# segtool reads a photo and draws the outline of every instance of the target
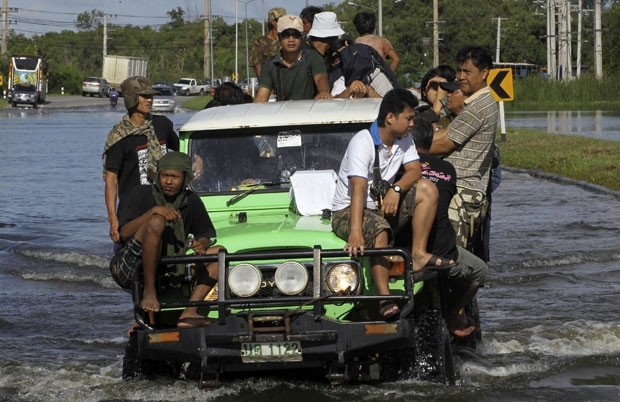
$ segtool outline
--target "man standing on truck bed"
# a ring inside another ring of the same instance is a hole
[[[279,7],[273,8],[268,12],[268,33],[258,38],[257,38],[252,47],[249,59],[249,65],[254,68],[255,76],[259,78],[263,64],[268,60],[279,52],[281,48],[279,37],[278,38],[277,25],[278,19],[286,14],[286,9]]]
[[[173,124],[167,117],[151,113],[154,93],[150,80],[145,77],[136,76],[128,78],[121,84],[121,89],[128,112],[112,129],[108,135],[102,157],[104,170],[103,175],[105,183],[105,202],[107,210],[109,223],[109,235],[113,242],[118,243],[120,239],[118,228],[117,205],[117,199],[122,201],[135,186],[152,183],[158,160],[169,150],[179,151],[179,139],[174,129]]]
[[[294,15],[286,15],[279,18],[277,26],[278,33],[282,47],[280,53],[269,60],[264,64],[259,81],[259,87],[254,102],[267,102],[272,92],[274,90],[278,101],[308,99],[327,99],[331,98],[326,67],[324,61],[318,53],[310,49],[305,49],[301,47],[303,36],[303,24],[300,18]]]

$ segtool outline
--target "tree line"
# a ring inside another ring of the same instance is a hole
[[[439,63],[454,65],[454,58],[459,49],[466,44],[476,44],[486,47],[494,56],[497,48],[498,18],[501,18],[500,44],[500,58],[502,62],[524,62],[545,66],[547,61],[545,3],[528,0],[439,0]],[[148,76],[155,81],[174,81],[183,76],[206,78],[203,70],[205,39],[204,21],[185,19],[186,13],[180,6],[167,12],[170,21],[158,27],[107,24],[107,54],[148,58]],[[92,9],[78,15],[75,22],[76,30],[68,30],[29,37],[9,31],[7,42],[7,53],[0,56],[0,72],[6,76],[10,54],[37,54],[47,58],[50,69],[49,86],[51,92],[58,92],[62,86],[69,93],[79,93],[82,79],[86,76],[101,76],[103,59],[104,12]],[[433,0],[402,0],[398,2],[383,0],[383,35],[389,39],[401,56],[401,62],[396,74],[402,84],[409,86],[419,81],[425,72],[433,66]],[[262,15],[239,21],[237,38],[234,23],[228,24],[221,16],[211,16],[213,50],[212,55],[214,78],[231,77],[237,64],[238,81],[246,77],[246,45],[245,32],[247,23],[248,49],[262,32]],[[606,77],[620,68],[620,0],[605,0],[602,17],[603,37],[603,70]],[[353,6],[346,2],[326,5],[324,9],[336,12],[347,36],[354,38],[358,35],[352,22],[355,13],[376,8],[377,0],[357,0]],[[594,52],[594,13],[584,13],[582,29],[582,65],[593,68]],[[573,46],[576,47],[577,17],[573,21]],[[594,0],[583,0],[583,9],[592,9]]]

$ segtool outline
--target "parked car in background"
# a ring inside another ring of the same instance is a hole
[[[182,96],[197,95],[204,95],[209,90],[209,86],[206,83],[202,82],[199,83],[196,79],[192,78],[180,78],[174,85],[175,93]]]
[[[221,79],[213,78],[211,79],[205,79],[204,81],[208,87],[209,92],[211,95],[215,95],[214,94],[215,89],[222,85],[222,81]]]
[[[91,96],[97,95],[101,98],[102,97],[108,97],[110,89],[109,83],[104,78],[98,77],[86,77],[82,82],[82,96],[86,96],[87,94]]]
[[[252,82],[251,78],[248,82],[248,79],[245,79],[239,83],[240,88],[246,93],[250,94],[255,93],[258,89],[259,84],[257,78],[254,82],[254,86],[253,90],[251,86]]]
[[[31,104],[33,108],[38,108],[38,95],[36,86],[31,84],[16,84],[13,88],[11,95],[10,101],[13,107],[17,107],[18,104]]]
[[[165,87],[170,88],[174,91],[174,86],[171,82],[161,81],[157,81],[153,83],[152,87],[154,90],[158,90]]]
[[[172,87],[160,86],[159,85],[156,89],[154,85],[154,89],[159,92],[154,96],[153,100],[152,109],[153,112],[174,112],[176,107],[176,102],[173,89]]]

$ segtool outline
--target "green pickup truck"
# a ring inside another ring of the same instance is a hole
[[[137,329],[132,333],[125,352],[123,378],[150,377],[163,371],[173,376],[196,379],[205,387],[239,375],[248,376],[275,375],[314,378],[331,384],[387,381],[414,378],[452,384],[456,377],[451,339],[442,314],[442,274],[428,273],[423,276],[413,273],[411,256],[406,247],[368,250],[362,258],[351,258],[343,249],[345,243],[332,232],[330,222],[331,199],[338,169],[349,141],[356,132],[369,126],[378,114],[380,99],[334,100],[257,103],[212,108],[198,112],[180,129],[181,151],[193,156],[195,177],[191,188],[202,197],[217,231],[217,243],[226,248],[217,255],[164,257],[164,264],[187,264],[216,261],[219,265],[218,286],[203,302],[187,302],[191,280],[174,289],[161,285],[161,312],[150,317],[140,308],[141,284],[137,277],[132,291]],[[390,276],[391,298],[401,306],[400,318],[386,323],[378,315],[378,296],[373,282],[368,256],[385,254],[392,262]],[[196,304],[214,322],[199,328],[176,328],[176,321],[183,307]]]

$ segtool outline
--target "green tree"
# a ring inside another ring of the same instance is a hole
[[[185,22],[184,20],[184,16],[185,12],[184,11],[181,7],[177,7],[176,9],[172,9],[166,13],[171,19],[171,23],[170,21],[166,26],[169,28],[178,28],[182,26]]]
[[[439,0],[439,61],[453,66],[456,53],[464,44],[484,45],[494,56],[497,45],[497,18],[501,18],[500,60],[507,62],[526,62],[546,65],[546,11],[530,0]],[[186,21],[184,11],[178,7],[167,12],[170,22],[159,27],[108,24],[107,54],[148,58],[148,75],[154,80],[176,81],[183,76],[204,78],[204,21]],[[54,32],[30,37],[9,30],[7,54],[37,54],[47,57],[50,67],[50,89],[57,92],[62,85],[66,92],[78,89],[83,76],[102,75],[103,47],[103,11],[93,10],[80,13],[76,21],[77,32],[71,31]],[[383,0],[383,35],[391,41],[401,56],[401,63],[397,71],[400,82],[405,86],[413,85],[433,65],[433,0],[405,0],[395,3],[389,0]],[[211,22],[213,37],[213,57],[214,77],[230,77],[235,70],[235,61],[240,80],[246,77],[245,32],[245,21],[240,21],[238,29],[238,54],[235,58],[235,25],[227,23],[222,17],[214,17]],[[605,76],[620,69],[620,0],[604,1],[603,14],[603,59]],[[326,10],[335,11],[343,28],[352,39],[358,36],[352,22],[356,12],[376,9],[377,0],[356,0],[362,7],[349,5],[346,1],[324,6]],[[594,36],[592,13],[583,15],[583,65],[592,65]],[[248,47],[261,35],[261,23],[251,18],[248,22]],[[0,58],[0,67],[5,74],[8,68],[8,57]],[[593,0],[583,0],[584,8],[591,7]],[[577,19],[573,18],[572,32],[577,32]]]
[[[603,43],[603,71],[617,76],[620,69],[620,1],[608,1],[607,4],[608,7],[602,15]]]
[[[103,11],[94,9],[89,12],[84,12],[78,15],[75,24],[78,29],[82,31],[89,31],[95,29],[103,24],[103,19],[104,15]]]

